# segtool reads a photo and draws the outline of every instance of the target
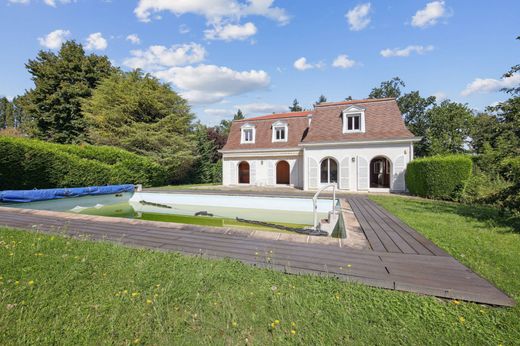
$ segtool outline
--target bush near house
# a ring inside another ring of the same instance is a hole
[[[441,199],[456,200],[461,196],[471,175],[472,169],[472,161],[468,156],[462,155],[447,155],[445,156],[434,156],[415,160],[408,164],[405,177],[407,186],[409,190],[412,194],[424,197]]]
[[[85,145],[61,145],[23,138],[4,137],[0,136],[0,190],[7,189],[22,189],[68,187],[129,183],[142,184],[147,186],[166,184],[166,172],[161,166],[150,159],[116,148]]]

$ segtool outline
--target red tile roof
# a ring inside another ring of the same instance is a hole
[[[393,97],[384,99],[370,99],[323,103],[315,106],[314,110],[266,115],[237,121],[233,121],[227,143],[222,150],[269,149],[297,148],[301,144],[332,142],[344,142],[369,140],[402,139],[412,139],[416,137],[406,128],[396,101]],[[355,105],[365,108],[365,133],[350,133],[344,134],[342,130],[342,111],[349,105]],[[285,119],[288,125],[288,142],[272,142],[272,124],[279,119]],[[256,126],[256,134],[255,143],[241,144],[241,126],[246,123],[250,123]],[[312,122],[309,128],[307,118],[308,114],[312,114]]]
[[[284,118],[303,117],[313,113],[313,110],[307,110],[305,111],[297,112],[277,113],[261,116],[250,118],[249,118],[238,120],[239,122],[243,122],[260,120],[279,119]]]

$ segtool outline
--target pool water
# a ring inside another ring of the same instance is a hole
[[[210,195],[194,194],[173,194],[136,192],[113,195],[91,196],[25,203],[2,204],[9,207],[68,212],[79,214],[116,217],[212,226],[232,226],[262,228],[271,228],[237,221],[236,218],[258,221],[298,228],[313,224],[312,199],[308,198],[263,197],[249,196]],[[317,210],[319,218],[324,218],[332,207],[332,200],[318,200]]]

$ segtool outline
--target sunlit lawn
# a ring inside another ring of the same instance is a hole
[[[319,345],[338,344],[422,344],[512,345],[520,341],[520,308],[497,308],[373,288],[326,278],[287,275],[279,272],[255,268],[231,260],[210,260],[171,253],[127,248],[122,246],[0,228],[0,344],[161,344],[284,344],[289,343]],[[520,236],[504,224],[484,218],[480,220],[455,209],[457,205],[393,197],[376,196],[375,200],[387,208],[518,300],[520,296],[519,264]]]

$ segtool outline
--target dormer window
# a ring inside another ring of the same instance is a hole
[[[286,122],[280,121],[276,121],[272,126],[272,142],[287,142],[288,134],[288,126]]]
[[[244,124],[241,128],[241,144],[255,143],[255,126],[250,124]]]
[[[343,133],[361,133],[365,132],[365,108],[356,106],[355,105],[349,107],[342,112],[343,124]]]

